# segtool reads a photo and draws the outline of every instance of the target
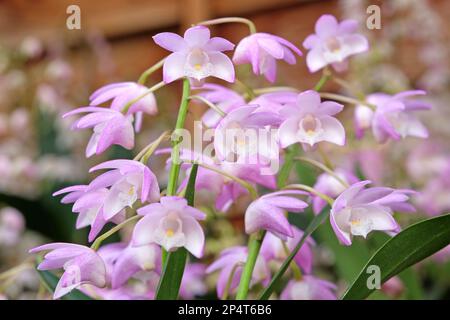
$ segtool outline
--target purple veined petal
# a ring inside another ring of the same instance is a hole
[[[407,213],[416,212],[416,209],[412,204],[404,202],[402,203],[390,203],[389,205],[390,209],[396,212],[403,212]]]
[[[97,146],[96,153],[97,155],[103,152],[113,144],[119,145],[129,150],[134,147],[134,130],[131,122],[124,117],[122,117],[115,119],[111,119],[103,129],[100,135]]]
[[[165,216],[166,212],[153,212],[155,213],[145,215],[142,219],[138,221],[134,228],[131,242],[133,246],[140,246],[152,243],[154,242],[154,234],[155,230],[159,227],[160,220]]]
[[[228,82],[234,82],[235,78],[235,72],[233,64],[229,58],[224,54],[220,52],[209,52],[208,54],[210,61],[213,66],[213,70],[211,75],[224,80]]]
[[[369,44],[367,38],[359,34],[353,34],[349,35],[346,35],[342,37],[342,42],[346,44],[342,47],[343,53],[344,57],[351,55],[364,52],[368,50],[369,48]]]
[[[81,113],[92,112],[100,112],[113,113],[117,113],[117,111],[108,108],[100,107],[86,106],[88,107],[82,107],[78,108],[66,113],[61,117],[64,118],[65,118],[69,116]]]
[[[393,99],[400,100],[411,97],[412,96],[422,95],[426,95],[427,93],[426,91],[422,90],[408,90],[396,94],[392,97]]]
[[[291,65],[297,64],[296,63],[296,58],[294,54],[288,49],[285,47],[283,47],[283,52],[284,52],[283,56],[283,60],[287,63]]]
[[[313,34],[311,35],[310,35],[304,40],[303,45],[306,49],[312,49],[315,47],[319,46],[321,42],[320,43],[320,39],[317,35]]]
[[[97,214],[94,219],[92,225],[91,223],[91,228],[88,235],[88,240],[89,242],[93,242],[97,236],[101,231],[107,222],[104,217],[103,209],[102,209],[97,212]]]
[[[340,243],[344,245],[348,246],[352,245],[351,236],[348,232],[343,232],[345,231],[341,230],[337,223],[335,218],[335,214],[336,214],[333,209],[332,209],[330,213],[330,223],[332,227],[332,228],[336,235]]]
[[[386,140],[382,138],[386,135],[391,138],[395,140],[397,140],[401,139],[401,135],[384,115],[376,112],[374,118],[373,126],[372,127],[375,138],[381,143],[382,143]]]
[[[277,59],[282,59],[284,55],[284,51],[282,45],[279,44],[276,40],[271,38],[272,37],[258,37],[256,41],[261,48],[274,58]]]
[[[292,43],[289,41],[281,37],[275,35],[271,35],[272,38],[276,39],[279,43],[288,48],[298,55],[298,56],[302,56],[302,53],[300,49]]]
[[[186,238],[185,248],[195,256],[196,258],[202,258],[205,239],[204,233],[202,228],[198,222],[193,217],[187,216],[183,216],[181,217],[183,225],[183,232]]]
[[[382,201],[378,202],[381,206],[384,200],[395,191],[391,188],[381,187],[373,187],[368,189],[362,190],[353,200],[353,204],[370,204],[377,201]],[[395,197],[394,200],[406,201],[409,198],[405,195],[401,194],[396,194],[401,196],[399,197]]]
[[[345,20],[343,20],[343,21],[339,23],[338,29],[338,33],[341,34],[350,34],[356,32],[359,24],[357,20],[349,19]]]
[[[227,51],[232,50],[235,46],[234,44],[227,40],[223,38],[219,37],[213,37],[208,41],[204,47],[205,51]]]
[[[282,148],[285,148],[295,143],[299,142],[299,137],[298,139],[297,133],[299,129],[299,123],[300,119],[293,117],[295,118],[290,118],[284,121],[280,126],[278,132],[279,137],[278,137]]]
[[[125,88],[135,83],[133,82],[120,82],[116,83],[113,83],[102,87],[93,92],[89,98],[89,102],[90,100],[92,105],[92,101],[94,100],[101,95],[102,95],[107,92],[114,91],[115,89],[124,88]]]
[[[109,171],[104,173],[98,176],[93,180],[91,182],[88,187],[87,192],[102,188],[109,187],[119,180],[123,177],[119,170],[111,170]],[[91,170],[95,168],[95,167],[91,169]]]
[[[131,172],[131,171],[140,170],[144,165],[138,161],[126,159],[115,159],[117,160],[112,160],[106,161],[97,165],[93,167],[89,170],[89,173],[91,173],[98,170],[107,169],[117,169],[119,170],[121,174],[125,174]]]
[[[165,59],[163,67],[163,79],[165,83],[169,83],[174,81],[185,76],[186,53],[176,52],[171,54]]]
[[[276,79],[277,67],[276,61],[274,58],[270,57],[266,57],[264,64],[264,75],[269,82],[274,83]],[[259,69],[263,69],[262,67]]]
[[[33,248],[29,250],[29,253],[34,253],[42,251],[53,250],[70,247],[74,250],[84,250],[89,249],[81,245],[74,244],[68,243],[56,242],[58,243],[52,243],[46,244]]]
[[[321,69],[327,65],[328,63],[323,54],[322,50],[319,48],[313,48],[308,52],[306,60],[307,65],[310,72],[315,72]]]
[[[106,102],[119,96],[129,91],[129,90],[133,90],[133,88],[136,84],[130,82],[126,85],[112,89],[110,89],[101,93],[96,95],[95,99],[90,100],[90,104],[96,106]]]
[[[353,184],[338,196],[335,201],[333,207],[334,210],[337,211],[341,210],[341,208],[348,204],[352,204],[355,197],[359,192],[365,188],[365,186],[371,183],[372,182],[368,180],[364,180],[364,181],[357,182]]]
[[[179,212],[183,211],[188,205],[186,199],[181,197],[175,196],[164,196],[166,197],[161,197],[160,202],[164,207],[167,210],[171,210]]]
[[[340,121],[333,117],[329,116],[324,116],[320,118],[322,128],[324,131],[321,136],[321,139],[341,146],[345,145],[345,130],[343,126]]]
[[[297,101],[296,99],[297,106],[303,109],[313,110],[319,108],[321,103],[321,99],[319,94],[316,91],[312,90],[308,90],[301,93],[297,96]]]
[[[75,186],[70,186],[59,190],[53,193],[52,196],[57,196],[66,193],[79,191],[84,192],[87,188],[89,186],[85,185],[73,185]]]
[[[82,196],[74,203],[73,210],[74,212],[78,212],[89,209],[90,208],[99,207],[104,199],[108,192],[108,189],[104,188],[105,189],[96,190],[92,192],[88,192],[86,193]]]
[[[161,203],[152,203],[150,204],[145,206],[138,209],[137,212],[140,215],[144,215],[142,216],[148,215],[152,215],[162,213],[166,213],[167,210],[165,208]]]
[[[101,123],[106,122],[117,116],[116,114],[108,112],[93,112],[82,117],[74,123],[74,128],[77,129],[83,129],[93,127]]]
[[[188,49],[188,46],[186,42],[182,37],[175,33],[167,32],[157,33],[153,38],[153,39],[156,44],[169,51],[175,52],[179,51],[183,51]]]
[[[409,111],[413,111],[426,110],[432,109],[432,104],[429,103],[421,100],[404,100],[405,110]]]
[[[327,14],[328,15],[322,15],[317,21],[315,25],[315,32],[319,37],[323,39],[335,35],[337,30],[338,30],[338,23],[335,17],[331,15]]]
[[[182,213],[187,215],[197,220],[202,220],[206,219],[206,214],[203,212],[193,207],[187,206],[183,211]]]
[[[148,167],[145,167],[143,171],[142,180],[141,194],[140,197],[142,202],[146,202],[151,186],[154,181],[156,181],[156,176],[152,173]]]
[[[264,199],[265,202],[271,205],[281,208],[290,212],[296,212],[294,213],[302,212],[308,205],[307,203],[301,200],[292,197],[286,196],[272,196],[274,197],[269,197]]]
[[[250,36],[246,36],[248,37],[243,38],[238,44],[235,49],[234,54],[232,59],[234,63],[238,65],[243,64],[250,62],[250,58],[249,51],[252,46],[252,41]]]
[[[67,275],[68,274],[63,274],[63,275],[59,280],[59,282],[58,282],[53,295],[53,299],[55,300],[60,298],[65,295],[69,293],[73,290],[81,285],[81,283],[75,283],[71,285],[65,286],[62,284],[66,281]]]
[[[292,237],[293,233],[292,228],[285,216],[283,210],[260,201],[256,200],[247,208],[245,215],[245,230],[247,234],[251,234],[260,230],[266,230],[272,232],[277,235],[282,237],[283,241],[288,237]]]
[[[320,104],[320,108],[319,108],[321,113],[326,114],[330,116],[332,116],[342,111],[344,107],[343,105],[333,101],[325,101]]]
[[[207,27],[203,26],[195,26],[186,30],[184,34],[184,39],[188,44],[191,47],[202,47],[206,45],[210,39],[210,31]]]

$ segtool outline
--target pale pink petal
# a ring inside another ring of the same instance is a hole
[[[169,32],[163,32],[153,36],[153,40],[154,40],[156,44],[169,51],[175,52],[180,51],[186,50],[188,48],[186,42],[182,37],[177,34]]]

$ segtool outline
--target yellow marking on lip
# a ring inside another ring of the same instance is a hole
[[[171,229],[167,229],[166,232],[166,236],[171,237],[174,235],[174,231]]]

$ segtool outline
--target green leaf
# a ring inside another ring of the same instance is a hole
[[[59,278],[51,272],[38,270],[39,275],[41,279],[45,285],[48,290],[52,293],[55,291]],[[74,289],[69,293],[61,298],[61,299],[66,300],[93,300],[92,298],[86,295],[80,291],[76,289]]]
[[[175,300],[177,299],[182,279],[187,258],[187,250],[184,248],[180,248],[175,251],[168,253],[158,287],[156,297],[157,300]],[[185,194],[185,196],[190,206],[194,206],[195,184],[198,169],[198,165],[194,164],[192,167],[188,183]]]
[[[306,240],[308,236],[309,236],[328,218],[330,209],[327,206],[319,215],[315,216],[304,232],[304,234],[288,257],[287,257],[278,271],[274,276],[269,284],[265,289],[261,295],[260,294],[259,300],[265,300],[269,299],[277,284],[281,279],[281,278],[288,268],[291,262]]]
[[[368,266],[374,265],[379,267],[381,272],[381,283],[385,282],[405,269],[424,259],[438,251],[446,246],[450,243],[450,214],[448,214],[419,222],[407,228],[385,243],[371,258],[361,271],[353,283],[344,295],[342,299],[363,299],[370,295],[375,289],[369,289],[367,285],[367,280],[372,274],[366,272]]]
[[[284,187],[287,183],[289,176],[293,166],[294,166],[294,160],[295,156],[297,156],[299,152],[298,145],[296,144],[286,149],[286,152],[284,162],[279,172],[277,180],[277,184],[278,188],[280,188]]]

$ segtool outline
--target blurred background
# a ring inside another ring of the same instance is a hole
[[[380,91],[392,93],[413,88],[426,89],[434,108],[422,118],[431,132],[428,140],[409,139],[380,146],[370,139],[352,143],[352,148],[330,152],[337,163],[351,158],[364,175],[377,183],[395,187],[410,187],[422,192],[415,200],[420,215],[403,218],[404,226],[417,219],[450,211],[450,175],[443,173],[450,172],[450,105],[450,45],[450,0],[401,0],[379,1],[351,0],[308,1],[298,0],[113,0],[106,1],[26,0],[0,0],[0,297],[15,299],[35,298],[39,291],[39,281],[27,252],[29,248],[49,240],[85,243],[87,230],[74,230],[75,215],[69,205],[62,205],[50,195],[61,187],[90,180],[87,171],[92,165],[108,158],[132,157],[132,153],[117,146],[102,156],[86,160],[83,153],[90,133],[69,131],[70,123],[61,119],[61,114],[87,103],[89,94],[102,85],[117,81],[135,81],[143,71],[166,55],[165,51],[153,43],[151,36],[162,31],[181,32],[193,23],[222,16],[243,16],[254,21],[258,30],[282,36],[300,47],[306,36],[313,32],[315,22],[322,14],[331,13],[340,18],[355,18],[365,26],[367,6],[374,4],[381,6],[382,28],[377,30],[360,29],[370,39],[371,52],[352,59],[352,68],[344,77],[360,91],[367,93]],[[434,299],[450,297],[450,250],[447,249],[406,273],[379,298],[415,298]],[[325,226],[318,234],[317,263],[330,280],[341,283],[344,289],[384,237],[371,237],[367,243],[358,241],[349,249],[340,246]],[[145,145],[173,123],[178,101],[178,85],[158,90],[159,115],[157,119],[146,119],[135,150]],[[242,212],[238,206],[231,215],[222,219],[220,227],[212,227],[209,248],[212,254],[242,239]],[[277,83],[309,90],[317,81],[321,74],[310,74],[302,57],[295,66],[280,65]],[[236,43],[248,33],[246,26],[233,24],[212,27],[214,33]],[[81,30],[67,30],[67,7],[74,4],[81,8]],[[245,66],[237,68],[237,77],[256,87],[269,85],[263,78],[255,78]],[[347,128],[351,128],[352,111],[347,109],[342,117]],[[157,72],[149,78],[148,84],[160,82],[161,74]],[[189,115],[197,119],[204,109],[200,106]],[[153,171],[163,170],[163,162],[155,161]],[[326,91],[341,90],[334,84],[327,84]],[[5,276],[4,271],[17,265],[21,266]],[[314,183],[315,177],[305,177],[305,182]]]

